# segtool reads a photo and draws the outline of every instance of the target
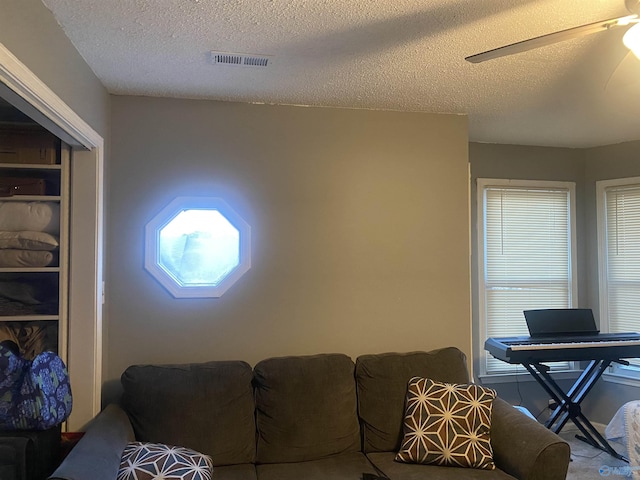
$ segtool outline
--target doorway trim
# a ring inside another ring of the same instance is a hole
[[[102,358],[103,252],[103,201],[104,139],[84,121],[61,99],[0,42],[0,95],[15,106],[72,147],[70,198],[71,202],[70,217],[71,230],[70,235],[69,304],[68,333],[69,349],[67,363],[71,377],[74,400],[74,407],[67,424],[69,430],[81,430],[101,409]]]

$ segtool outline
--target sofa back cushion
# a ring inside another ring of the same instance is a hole
[[[398,451],[403,437],[403,424],[408,381],[413,377],[423,377],[442,382],[453,383],[469,383],[469,377],[464,353],[453,346],[428,352],[390,353],[366,355],[358,357],[356,361],[356,376],[359,414],[363,432],[363,449],[366,453]]]
[[[228,465],[250,463],[255,460],[255,412],[252,385],[252,369],[247,363],[240,361],[220,361],[197,364],[132,366],[126,369],[121,378],[124,391],[121,404],[130,418],[137,441],[157,443],[186,447],[212,457],[214,465]]]
[[[336,454],[360,451],[360,440],[354,372],[354,364],[350,357],[340,354],[324,354],[320,355],[274,358],[261,361],[254,368],[254,376],[258,438],[257,447],[257,462],[262,463],[297,462],[318,459]]]

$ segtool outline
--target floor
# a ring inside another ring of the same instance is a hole
[[[607,477],[611,479],[623,479],[628,477],[632,471],[632,467],[627,463],[612,456],[606,452],[595,448],[588,444],[580,440],[575,438],[576,433],[579,433],[576,427],[572,425],[566,425],[559,435],[571,445],[572,458],[567,476],[567,480],[592,480],[601,479]],[[624,445],[614,442],[610,442],[613,448],[619,453],[626,455]],[[605,425],[593,424],[599,431],[604,432]],[[639,471],[636,475],[640,475]]]

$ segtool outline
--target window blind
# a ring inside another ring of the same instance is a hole
[[[570,190],[565,188],[539,188],[488,186],[484,188],[484,296],[486,337],[529,335],[522,310],[548,308],[568,308],[572,305],[571,219]],[[500,373],[514,371],[513,366],[486,355],[486,373]],[[549,365],[555,370],[569,368],[569,362],[557,362]]]
[[[640,317],[638,313],[640,309],[640,185],[623,185],[610,187],[605,189],[605,210],[606,228],[605,232],[606,270],[606,298],[609,327],[610,332],[631,332],[640,331]]]

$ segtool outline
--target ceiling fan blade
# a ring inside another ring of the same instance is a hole
[[[625,26],[638,21],[638,15],[635,14],[587,24],[544,35],[497,48],[467,57],[464,59],[472,63],[477,63],[523,52],[575,38],[588,35],[620,26]]]

